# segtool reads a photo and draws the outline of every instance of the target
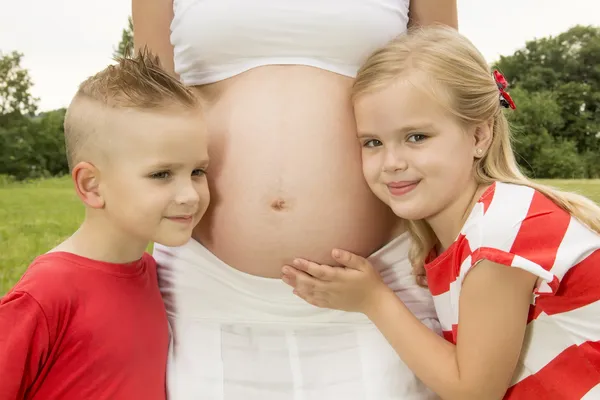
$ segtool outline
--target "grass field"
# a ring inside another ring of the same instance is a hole
[[[34,257],[49,250],[76,230],[83,216],[83,208],[79,202],[68,178],[35,181],[30,183],[10,183],[0,182],[0,297],[4,294],[17,280]],[[566,190],[574,191],[587,196],[600,203],[600,180],[554,180],[541,182]]]

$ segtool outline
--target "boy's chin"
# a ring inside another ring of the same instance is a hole
[[[159,236],[152,239],[152,243],[157,243],[169,247],[179,247],[184,245],[189,242],[191,238],[191,234],[186,235],[178,234],[166,235],[169,237],[163,237]]]

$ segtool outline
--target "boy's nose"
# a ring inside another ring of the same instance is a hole
[[[199,195],[197,191],[192,182],[188,182],[188,183],[182,186],[177,196],[176,201],[178,204],[187,205],[196,205],[199,201]]]

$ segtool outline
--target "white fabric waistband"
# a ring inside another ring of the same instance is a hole
[[[154,256],[159,266],[159,273],[161,288],[170,316],[187,320],[210,320],[216,322],[238,322],[299,325],[314,324],[369,324],[368,318],[361,314],[318,308],[308,304],[293,294],[291,288],[279,279],[265,278],[252,275],[237,270],[226,264],[195,240],[190,240],[186,245],[175,248],[171,248],[156,244],[154,248]],[[432,297],[427,289],[417,286],[407,257],[410,241],[408,235],[404,234],[395,239],[368,258],[380,272],[384,280],[396,293],[419,319],[436,318]]]

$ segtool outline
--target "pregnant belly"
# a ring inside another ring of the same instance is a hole
[[[397,221],[394,216],[370,191],[363,179],[360,162],[360,149],[356,136],[353,117],[348,97],[349,83],[346,78],[307,67],[263,67],[240,76],[218,89],[219,95],[204,109],[210,134],[210,156],[209,183],[211,191],[211,204],[205,217],[195,230],[194,237],[225,263],[241,271],[264,277],[279,277],[281,266],[296,257],[302,257],[324,263],[332,263],[330,255],[332,248],[339,247],[367,256],[387,242]]]

